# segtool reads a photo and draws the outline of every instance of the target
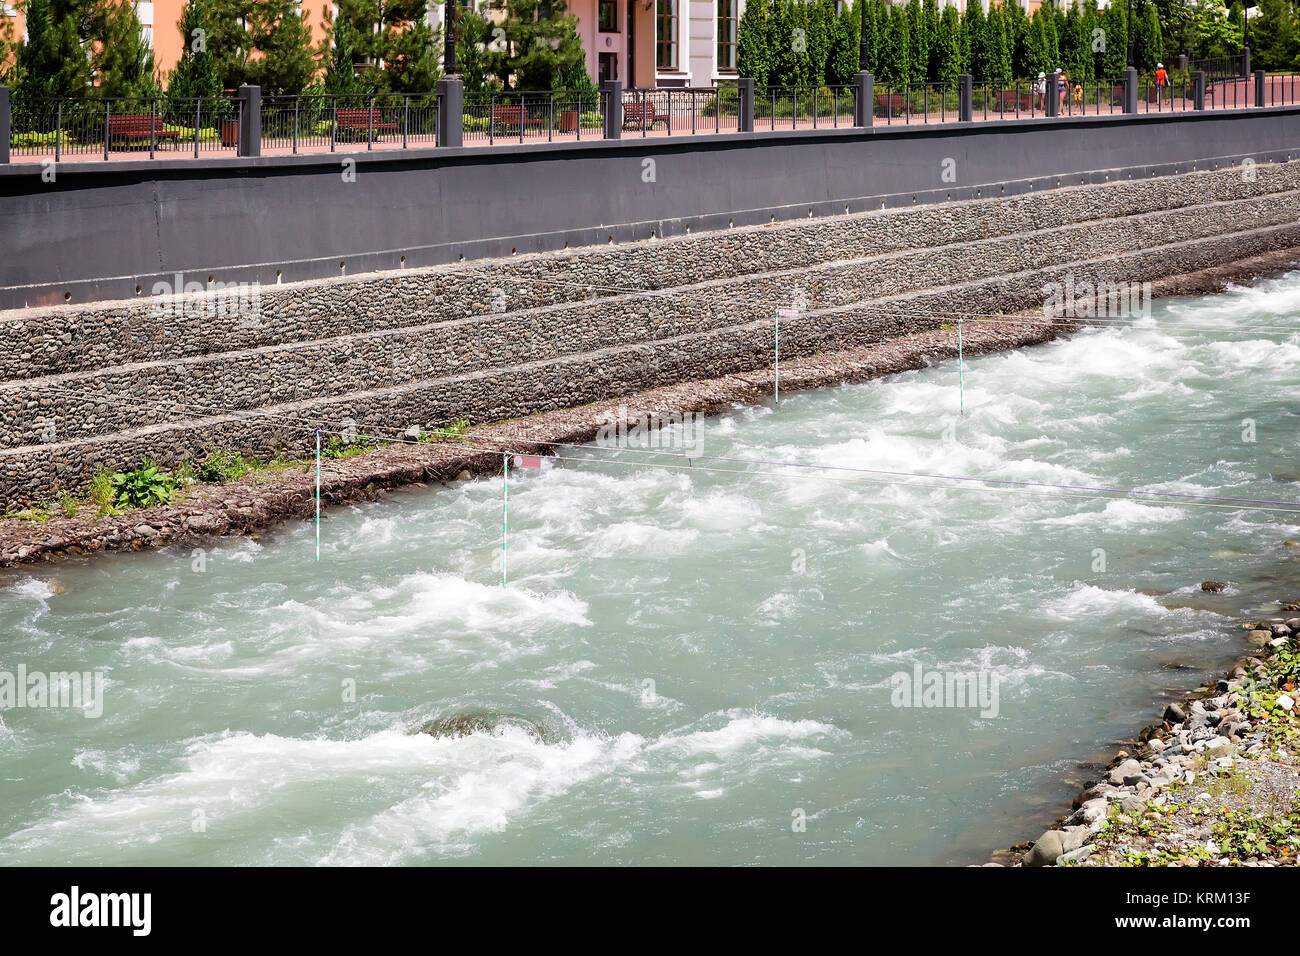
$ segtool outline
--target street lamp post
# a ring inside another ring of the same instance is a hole
[[[1132,69],[1135,64],[1135,32],[1132,14],[1132,0],[1128,0],[1127,13],[1127,38],[1128,44],[1127,51],[1127,66]]]
[[[455,49],[455,25],[457,0],[445,0],[444,15],[444,75],[451,76],[456,74]]]
[[[868,0],[858,0],[860,9],[860,44],[859,71],[864,72],[868,71],[868,40],[866,27],[868,12]]]

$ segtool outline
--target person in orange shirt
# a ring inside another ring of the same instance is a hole
[[[1155,74],[1155,82],[1157,89],[1157,102],[1162,101],[1165,96],[1165,90],[1169,83],[1169,76],[1162,63],[1158,62]]]

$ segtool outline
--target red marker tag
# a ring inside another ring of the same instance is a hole
[[[522,455],[514,455],[512,464],[516,468],[523,468],[540,469],[542,466],[542,460],[540,456]]]

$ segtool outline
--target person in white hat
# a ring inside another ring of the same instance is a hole
[[[1040,108],[1045,108],[1046,82],[1046,76],[1045,72],[1040,72],[1032,87],[1032,92]]]

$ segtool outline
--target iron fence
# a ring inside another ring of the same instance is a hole
[[[686,134],[736,132],[739,128],[740,102],[739,87],[733,83],[712,87],[659,89],[630,89],[624,92],[622,99],[622,131],[644,136],[657,132],[668,134]]]
[[[855,87],[842,85],[814,87],[770,87],[763,91],[755,91],[754,124],[756,130],[802,129],[850,127],[854,124]]]
[[[464,98],[463,139],[466,145],[483,143],[543,141],[550,142],[558,138],[579,140],[602,138],[604,125],[604,94],[599,91],[553,91],[523,92],[466,93]]]
[[[354,150],[357,144],[364,144],[367,149],[433,146],[437,140],[437,94],[360,94],[350,95],[311,94],[298,96],[273,96],[262,99],[261,124],[263,152],[287,151],[291,153]]]
[[[10,155],[64,160],[70,157],[134,158],[147,153],[151,159],[160,153],[190,153],[197,158],[202,153],[235,155],[238,146],[241,106],[239,99],[165,97],[80,100],[35,98],[15,100],[11,109]]]

